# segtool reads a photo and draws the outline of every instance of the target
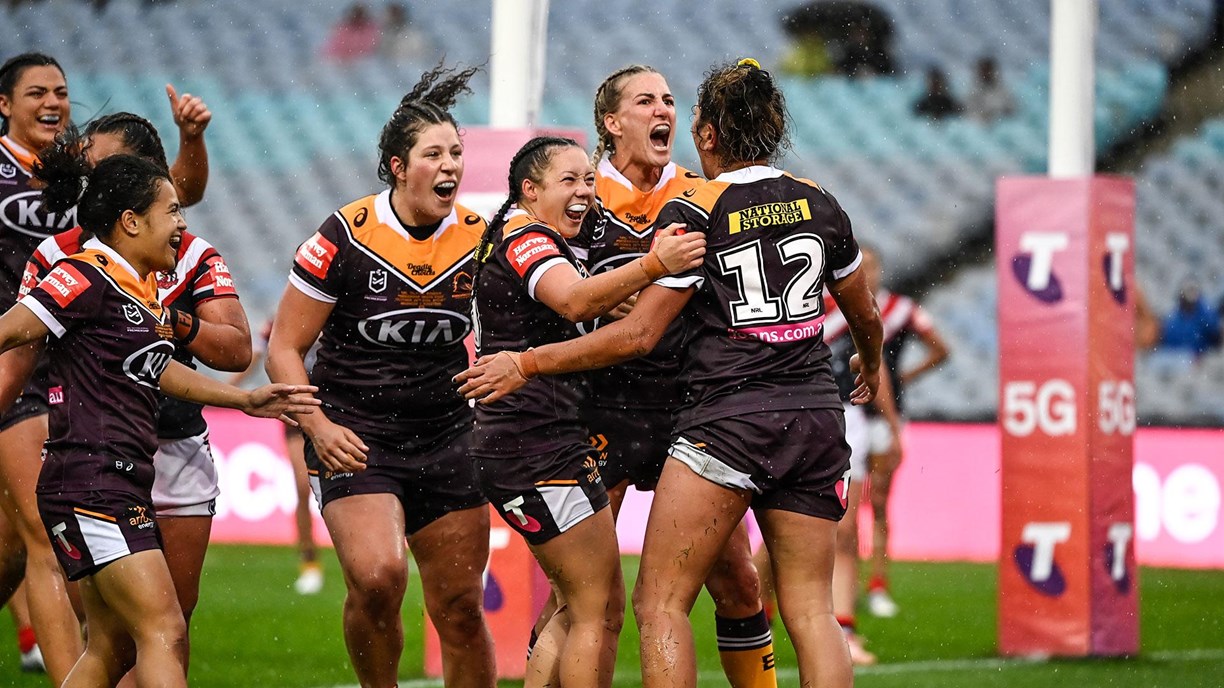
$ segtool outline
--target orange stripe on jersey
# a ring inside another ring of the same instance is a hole
[[[547,480],[534,483],[536,487],[545,486],[574,486],[579,484],[579,480],[566,480],[563,479],[559,480]]]
[[[57,266],[37,285],[50,295],[61,308],[65,308],[89,288],[91,282],[78,270],[70,264],[62,263]]]
[[[339,210],[346,222],[353,240],[377,255],[385,261],[403,277],[423,289],[469,258],[479,243],[487,224],[477,213],[456,204],[452,220],[444,220],[444,224],[434,236],[418,241],[402,231],[379,221],[375,208],[376,195],[361,199]]]
[[[704,183],[701,177],[679,166],[675,166],[675,174],[661,186],[645,191],[627,185],[621,180],[601,174],[597,169],[596,184],[596,191],[606,211],[620,223],[629,227],[636,233],[642,233],[651,226],[664,204],[669,200]]]
[[[111,516],[91,511],[78,507],[74,507],[74,512],[89,516],[95,518],[113,522],[111,523],[118,522],[116,518]]]
[[[702,184],[681,193],[679,198],[686,202],[698,207],[708,214],[712,209],[717,201],[730,185],[727,181],[708,181]]]
[[[164,309],[160,300],[155,272],[150,272],[142,282],[127,269],[118,264],[103,252],[96,249],[88,249],[72,257],[95,266],[109,278],[115,286],[137,301],[157,319],[163,321]]]
[[[823,191],[823,188],[816,182],[812,180],[800,177],[796,177],[788,172],[784,172],[784,175],[802,183],[806,184],[815,188]]]
[[[0,143],[12,158],[22,165],[27,172],[32,170],[33,166],[37,159],[35,155],[20,151],[9,145],[6,139],[7,137],[0,138]]]
[[[295,263],[319,279],[325,279],[332,263],[338,252],[338,247],[317,232],[300,246],[295,257]]]

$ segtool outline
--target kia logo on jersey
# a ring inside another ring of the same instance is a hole
[[[123,363],[123,368],[125,376],[143,386],[158,389],[158,380],[170,362],[175,349],[173,344],[165,340],[160,340],[138,350],[126,358]]]
[[[1068,541],[1071,534],[1071,525],[1066,522],[1030,522],[1024,526],[1021,535],[1021,543],[1014,548],[1013,559],[1020,572],[1034,589],[1042,594],[1053,597],[1061,596],[1066,590],[1066,579],[1057,562],[1057,546]]]
[[[1061,300],[1063,296],[1062,286],[1054,270],[1055,256],[1069,246],[1068,234],[1056,232],[1025,232],[1020,239],[1020,251],[1012,260],[1012,272],[1022,287],[1033,296],[1044,303],[1055,303]]]
[[[1116,233],[1107,233],[1106,238],[1106,253],[1103,258],[1104,277],[1109,290],[1115,301],[1120,305],[1125,305],[1127,298],[1127,287],[1125,279],[1125,256],[1130,247],[1130,238],[1126,234]]]
[[[438,309],[404,309],[385,313],[360,321],[357,326],[361,336],[373,344],[390,347],[425,345],[445,346],[461,341],[471,329],[471,320],[453,311]]]
[[[13,230],[30,236],[45,237],[72,228],[76,223],[76,214],[75,207],[63,213],[47,212],[43,207],[40,191],[29,191],[9,196],[0,202],[0,223]]]

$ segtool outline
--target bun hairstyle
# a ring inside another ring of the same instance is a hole
[[[164,168],[145,158],[125,154],[110,156],[91,168],[85,156],[83,137],[73,126],[57,138],[56,144],[42,154],[33,167],[33,176],[45,184],[41,197],[48,210],[59,213],[76,206],[78,222],[82,228],[104,239],[110,237],[124,210],[145,213],[155,200],[161,180],[170,181],[169,174]]]
[[[95,134],[106,134],[117,135],[122,139],[124,146],[134,154],[155,163],[168,170],[169,169],[163,144],[156,129],[150,121],[138,115],[128,112],[120,112],[103,116],[88,122],[82,135],[86,142]]]
[[[528,179],[540,184],[555,151],[560,148],[581,146],[571,138],[542,136],[531,139],[518,150],[510,162],[508,177],[509,195],[488,225],[478,245],[475,253],[477,264],[473,281],[474,285],[472,302],[475,307],[480,272],[493,247],[494,239],[503,229],[509,208],[521,200],[523,180]]]
[[[604,123],[605,116],[616,111],[623,94],[625,82],[633,76],[644,73],[659,73],[652,67],[640,64],[632,64],[612,73],[600,84],[595,95],[593,113],[598,142],[592,156],[592,164],[597,165],[606,153],[614,152],[615,140],[608,131]]]
[[[435,68],[423,74],[413,89],[402,98],[396,110],[381,132],[379,143],[380,158],[378,173],[380,180],[392,187],[395,183],[395,175],[391,168],[391,159],[395,157],[406,158],[410,149],[415,145],[421,131],[429,125],[447,123],[458,129],[458,125],[450,112],[459,95],[472,92],[468,82],[481,68],[473,67],[461,71],[445,67],[440,63]]]
[[[36,52],[29,52],[14,56],[0,65],[0,94],[12,99],[15,88],[25,70],[31,67],[46,66],[53,66],[63,74],[63,69],[55,59],[45,54]],[[0,135],[8,134],[9,124],[8,117],[0,115]]]
[[[711,124],[717,133],[714,155],[723,163],[738,163],[758,161],[775,162],[790,145],[790,119],[783,94],[768,71],[763,70],[757,60],[746,58],[736,63],[719,66],[708,72],[698,90],[697,105],[700,110],[697,125]]]

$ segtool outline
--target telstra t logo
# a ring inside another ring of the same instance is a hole
[[[1012,272],[1023,287],[1037,299],[1046,303],[1054,303],[1062,299],[1062,286],[1053,270],[1053,259],[1056,252],[1066,250],[1069,244],[1068,234],[1059,232],[1025,232],[1020,239],[1020,253],[1012,258]]]

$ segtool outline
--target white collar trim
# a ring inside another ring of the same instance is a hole
[[[782,170],[770,166],[754,165],[718,175],[714,180],[734,184],[744,184],[769,179],[779,178],[785,174]]]

